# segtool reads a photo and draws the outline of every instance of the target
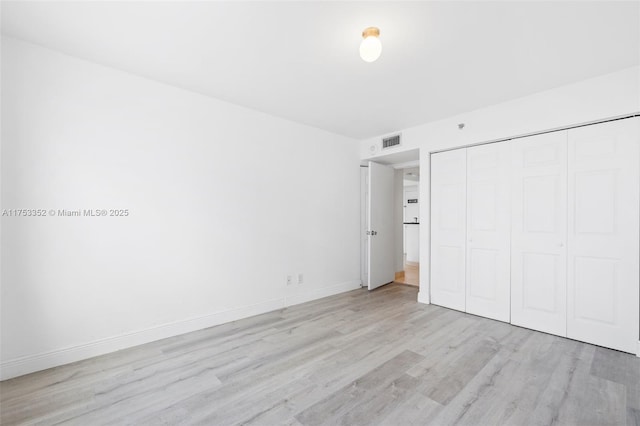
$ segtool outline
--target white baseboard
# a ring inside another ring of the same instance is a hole
[[[314,289],[310,291],[302,291],[285,297],[285,306],[290,306],[325,297],[361,288],[361,280],[355,280],[331,286]]]
[[[428,304],[430,304],[429,295],[427,291],[419,291],[418,295],[418,299],[417,299],[419,303]]]
[[[253,316],[328,296],[360,288],[360,281],[352,281],[336,285],[300,292],[294,295],[270,300],[225,311],[217,312],[207,315],[173,322],[146,329],[98,340],[84,344],[33,355],[26,356],[5,361],[0,363],[0,380],[5,380],[27,374],[113,352],[147,343]]]
[[[640,358],[640,341],[638,341],[637,351],[636,352],[636,356]]]

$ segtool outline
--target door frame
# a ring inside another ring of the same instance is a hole
[[[360,215],[360,274],[361,288],[367,288],[368,275],[368,252],[366,231],[368,230],[368,213],[367,209],[368,199],[368,162],[371,161],[380,163],[393,168],[396,170],[401,169],[421,167],[420,156],[420,149],[416,148],[405,151],[391,153],[362,160],[360,166],[360,200],[361,204]],[[415,159],[407,161],[407,153],[414,152]],[[420,259],[422,262],[422,243],[420,243]],[[422,218],[423,209],[421,200],[420,205],[420,214]],[[402,246],[396,248],[402,253]],[[402,193],[398,198],[402,203]],[[422,230],[419,237],[422,242]],[[400,233],[404,229],[401,226]],[[400,158],[397,161],[394,157]]]

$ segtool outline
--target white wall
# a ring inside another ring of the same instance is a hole
[[[575,83],[456,116],[406,129],[397,129],[402,131],[403,144],[396,152],[406,151],[420,148],[420,172],[421,176],[420,195],[420,214],[422,226],[420,226],[420,263],[424,266],[428,265],[430,256],[429,249],[429,192],[430,184],[429,153],[435,151],[517,136],[605,119],[640,112],[640,67],[636,66],[613,73]],[[360,144],[360,154],[362,159],[372,159],[370,145],[380,144],[381,136],[362,140]],[[429,274],[425,273],[420,276],[420,291],[418,300],[429,304]],[[463,130],[458,130],[458,123],[465,123]],[[386,150],[385,155],[391,154]],[[377,151],[381,151],[379,145]]]
[[[437,121],[406,129],[398,129],[402,134],[402,145],[392,151],[388,149],[383,152],[378,145],[377,155],[371,156],[371,144],[381,145],[382,135],[360,141],[360,153],[362,159],[372,159],[379,156],[421,148],[421,160],[432,151],[478,143],[594,121],[640,111],[640,67],[632,67],[613,73],[484,108]],[[466,123],[462,131],[458,129],[458,123]]]
[[[360,276],[361,282],[366,286],[368,282],[368,238],[367,234],[368,228],[367,208],[368,192],[368,167],[361,166],[360,169],[360,269]]]
[[[4,37],[2,41],[2,209],[129,209],[130,217],[2,217],[1,355],[2,379],[14,376],[354,288],[359,287],[359,145],[353,140],[266,115]],[[304,284],[285,287],[286,274],[304,273]]]

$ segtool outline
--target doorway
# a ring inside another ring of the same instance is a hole
[[[363,161],[361,172],[361,201],[362,205],[361,220],[361,274],[363,286],[368,286],[370,290],[378,285],[372,286],[371,267],[384,265],[385,274],[391,274],[383,283],[394,281],[398,283],[419,286],[420,232],[420,188],[419,149],[381,156]],[[374,181],[368,181],[367,177],[371,178],[371,166],[378,170],[385,169],[387,176],[378,188]],[[370,223],[371,213],[376,210],[379,214],[380,209],[387,211],[386,225],[379,223]],[[385,193],[386,204],[380,204],[380,194]],[[382,233],[387,234],[384,244],[380,245]],[[375,205],[375,210],[371,209],[371,205]],[[375,253],[370,249],[375,246]],[[386,188],[392,187],[390,193]]]
[[[414,286],[419,286],[420,254],[420,211],[419,206],[420,192],[419,188],[420,182],[420,170],[418,166],[409,168],[401,169],[402,177],[402,246],[402,270],[396,274],[396,282]]]

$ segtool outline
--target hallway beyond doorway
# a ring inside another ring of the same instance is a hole
[[[419,277],[420,272],[419,263],[415,262],[406,261],[405,258],[404,265],[404,270],[400,272],[396,273],[395,282],[414,286],[419,287],[420,282]]]

